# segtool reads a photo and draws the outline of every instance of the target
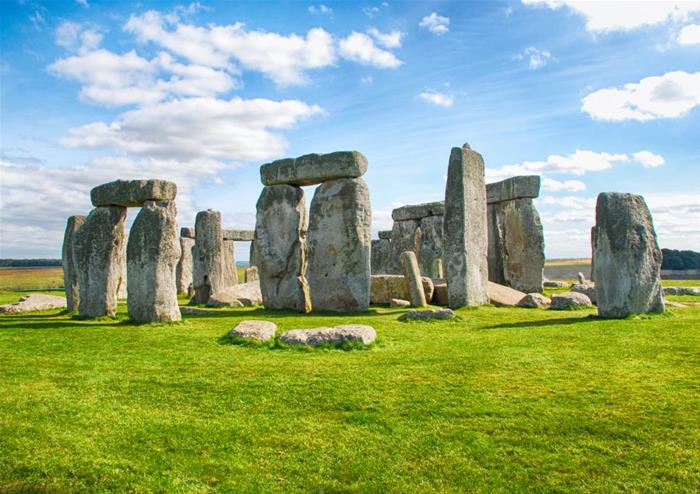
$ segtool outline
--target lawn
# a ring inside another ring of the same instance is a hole
[[[252,309],[218,309],[207,315],[186,315],[183,324],[134,326],[126,321],[125,306],[121,305],[117,320],[79,321],[53,311],[0,317],[0,492],[505,492],[696,493],[700,486],[700,307],[674,310],[661,315],[611,321],[596,319],[591,311],[560,312],[486,307],[459,311],[459,320],[430,323],[401,323],[396,320],[401,311],[381,307],[361,315],[307,315]],[[273,320],[281,330],[348,323],[372,324],[378,331],[378,345],[368,350],[288,350],[229,345],[223,337],[239,321],[249,318]]]

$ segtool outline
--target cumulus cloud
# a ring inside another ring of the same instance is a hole
[[[384,47],[389,49],[401,47],[401,41],[404,34],[403,32],[396,30],[391,31],[387,33],[383,33],[374,28],[367,29],[367,33],[375,39],[378,44]]]
[[[321,14],[330,15],[333,13],[333,9],[323,4],[321,4],[317,6],[316,5],[312,5],[308,7],[308,11],[313,14]]]
[[[650,168],[661,166],[665,164],[665,159],[660,155],[653,153],[649,151],[640,151],[632,154],[633,159],[645,167]]]
[[[550,52],[546,50],[542,50],[532,46],[530,46],[514,57],[516,60],[528,60],[529,69],[536,70],[543,67],[548,64],[552,57]]]
[[[576,180],[570,180],[560,181],[545,177],[541,181],[541,186],[542,190],[554,192],[562,192],[560,191],[575,192],[582,191],[586,189],[586,185],[582,181]]]
[[[582,110],[595,119],[611,121],[636,120],[640,122],[663,118],[677,118],[685,115],[700,104],[700,72],[688,73],[683,71],[667,72],[660,76],[647,77],[636,83],[630,83],[623,86],[601,89],[587,95],[582,99]]]
[[[436,12],[432,12],[430,15],[426,16],[420,21],[419,26],[427,29],[433,33],[439,35],[446,34],[449,30],[450,18],[438,15]]]
[[[452,107],[454,102],[454,98],[452,95],[440,92],[427,90],[420,93],[419,96],[422,99],[433,104],[444,107]]]
[[[353,32],[349,36],[340,40],[339,45],[339,55],[346,59],[366,65],[369,65],[381,68],[395,68],[404,63],[391,52],[380,48],[376,46],[372,38],[364,33]]]
[[[64,21],[56,28],[55,35],[55,43],[71,51],[75,51],[82,54],[92,51],[98,48],[104,36],[94,27],[88,27],[83,24],[70,21]]]
[[[689,45],[700,44],[700,24],[691,24],[683,27],[678,35],[677,39],[680,44],[685,45]]]

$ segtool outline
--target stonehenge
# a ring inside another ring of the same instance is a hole
[[[188,237],[181,235],[179,239],[181,255],[178,261],[176,269],[176,279],[177,293],[180,295],[186,295],[190,297],[194,294],[193,279],[193,251],[195,241],[193,237],[195,232],[192,232],[192,237]]]
[[[66,307],[69,312],[77,311],[79,303],[79,290],[78,271],[75,264],[74,252],[74,248],[76,233],[85,221],[85,216],[70,216],[67,221],[64,237],[62,252],[62,261],[64,277],[64,285],[66,297]]]
[[[416,256],[413,251],[406,251],[401,254],[400,258],[403,272],[408,284],[409,292],[409,299],[412,306],[417,307],[423,307],[427,305],[426,299],[422,284],[421,275]]]
[[[237,275],[233,259],[234,254],[232,245],[227,243],[224,239],[220,211],[207,210],[197,213],[195,223],[195,241],[192,253],[193,261],[193,282],[194,294],[191,299],[191,303],[198,304],[205,304],[214,293],[236,284]]]

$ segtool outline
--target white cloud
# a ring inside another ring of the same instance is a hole
[[[97,29],[89,28],[82,24],[70,21],[63,21],[57,28],[55,32],[55,40],[57,44],[71,51],[75,51],[82,54],[92,51],[98,48],[104,36]]]
[[[369,65],[381,68],[395,68],[404,63],[396,57],[393,53],[379,48],[375,45],[373,40],[368,35],[361,33],[354,32],[347,37],[340,40],[339,45],[339,55],[346,59],[366,65]]]
[[[665,159],[660,155],[655,154],[649,151],[640,151],[632,154],[633,159],[647,168],[657,167],[665,164]]]
[[[633,1],[613,1],[609,2],[584,0],[521,0],[526,5],[545,6],[553,10],[566,7],[576,14],[581,15],[586,19],[586,30],[593,32],[623,31],[638,28],[642,26],[658,24],[671,20],[679,21],[687,19],[690,14],[700,11],[700,2],[687,0],[683,1],[649,1],[645,2]]]
[[[566,191],[571,192],[575,192],[582,191],[586,189],[586,185],[582,182],[578,180],[572,180],[558,181],[547,177],[543,177],[541,181],[541,186],[542,190],[554,192]]]
[[[700,24],[691,24],[683,27],[680,32],[677,39],[680,44],[685,45],[689,45],[700,44]]]
[[[440,35],[447,33],[449,30],[450,18],[438,15],[436,12],[432,12],[430,15],[426,16],[420,21],[419,26],[427,29],[435,34]]]
[[[373,82],[373,78],[370,76],[365,76],[361,78],[361,82],[364,84],[372,84]]]
[[[700,72],[688,73],[683,71],[667,72],[663,75],[644,78],[638,83],[628,83],[621,87],[616,87],[601,89],[587,95],[582,99],[582,110],[595,119],[610,121],[617,121],[630,120],[645,121],[662,118],[675,118],[682,117],[700,104]]]
[[[434,91],[427,90],[420,93],[419,96],[422,99],[436,105],[444,107],[452,107],[454,102],[454,97],[451,95],[445,93]]]
[[[89,8],[89,4],[87,0],[75,0],[77,4],[83,7],[84,8]]]
[[[362,9],[364,14],[368,17],[370,18],[374,18],[380,11],[379,7],[366,7]]]
[[[552,57],[550,52],[546,50],[541,50],[535,47],[530,46],[514,57],[516,60],[522,60],[527,59],[530,70],[536,70],[547,65]]]
[[[321,14],[330,15],[333,13],[333,9],[323,4],[317,5],[319,6],[312,5],[308,7],[308,11],[313,14]]]
[[[405,33],[395,30],[387,33],[383,33],[379,31],[375,28],[371,28],[366,31],[371,36],[382,46],[389,49],[401,47],[401,40]]]

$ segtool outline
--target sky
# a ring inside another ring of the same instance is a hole
[[[279,158],[354,149],[367,156],[374,231],[390,229],[392,208],[443,199],[450,148],[467,143],[485,158],[487,183],[522,174],[542,175],[542,190],[536,202],[543,222],[547,258],[588,257],[597,193],[612,191],[642,194],[650,207],[661,247],[700,250],[700,2],[591,2],[566,0],[373,2],[170,2],[1,0],[0,5],[0,258],[59,257],[66,217],[90,212],[90,188],[115,179],[162,178],[178,182],[178,222],[191,227],[197,210],[219,209],[226,228],[254,229],[256,202],[261,190],[259,166]],[[314,187],[307,187],[305,200],[310,203]],[[241,248],[238,260],[246,260],[248,248]]]

